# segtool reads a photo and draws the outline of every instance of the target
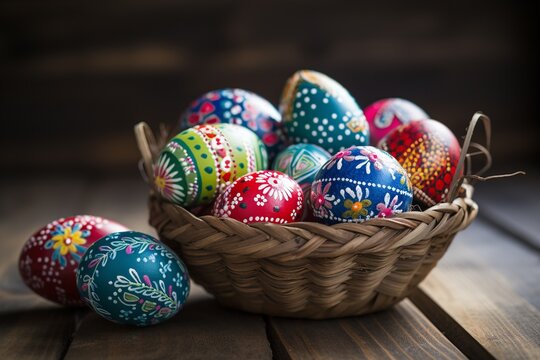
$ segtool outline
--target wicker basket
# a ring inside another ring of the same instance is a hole
[[[255,313],[282,316],[321,319],[364,314],[388,308],[405,298],[429,273],[446,251],[457,232],[467,227],[477,215],[478,207],[471,197],[473,188],[456,177],[453,184],[451,202],[438,204],[424,211],[410,211],[391,218],[377,218],[361,223],[346,223],[329,226],[317,223],[303,222],[281,225],[267,223],[245,224],[233,219],[222,219],[211,216],[197,216],[185,209],[158,197],[153,190],[150,196],[150,224],[156,228],[161,240],[178,253],[185,262],[194,281],[201,285],[223,305]],[[152,177],[151,169],[160,149],[146,123],[136,125],[136,135],[143,158],[146,177]],[[456,174],[464,167],[474,127],[479,119],[483,119],[489,148],[489,119],[480,113],[476,113],[469,128]]]

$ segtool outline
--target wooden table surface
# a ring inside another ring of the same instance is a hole
[[[447,253],[430,275],[410,297],[390,310],[366,316],[329,320],[302,320],[253,315],[220,307],[210,295],[196,284],[184,309],[173,319],[161,325],[142,329],[112,324],[87,309],[70,309],[62,308],[40,298],[25,287],[18,273],[17,262],[20,249],[32,232],[55,218],[77,214],[94,214],[114,219],[136,230],[156,234],[147,224],[146,185],[139,179],[99,179],[87,180],[75,178],[2,179],[0,185],[0,359],[46,358],[91,359],[173,358],[188,359],[297,359],[400,358],[413,359],[436,358],[448,359],[463,358],[521,358],[540,359],[540,195],[537,188],[540,173],[534,172],[523,177],[478,184],[474,198],[480,205],[480,216],[469,228],[458,235]]]

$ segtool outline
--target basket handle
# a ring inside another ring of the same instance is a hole
[[[491,143],[491,121],[489,117],[478,110],[473,116],[469,124],[462,148],[460,157],[453,178],[450,189],[449,196],[450,201],[454,200],[457,196],[460,187],[464,180],[472,175],[472,159],[474,156],[483,155],[485,158],[485,163],[483,167],[474,174],[474,176],[479,176],[487,171],[491,167],[492,159],[490,151]],[[485,146],[477,143],[472,142],[472,138],[477,125],[481,119],[484,128],[485,142]],[[467,164],[467,169],[462,177],[460,174]],[[474,148],[478,151],[469,152],[469,148]]]
[[[158,145],[155,137],[149,125],[145,122],[141,122],[135,125],[134,130],[137,143],[140,152],[142,156],[139,166],[141,172],[146,181],[153,184],[153,165],[156,159],[158,151]]]

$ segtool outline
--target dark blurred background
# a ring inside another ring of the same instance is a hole
[[[343,84],[363,107],[380,98],[397,96],[409,99],[421,106],[434,118],[444,122],[458,135],[462,135],[474,111],[483,110],[493,119],[493,153],[496,168],[506,170],[527,167],[540,152],[535,114],[537,64],[534,13],[524,2],[508,1],[427,1],[411,3],[406,1],[291,1],[131,0],[100,2],[5,0],[0,3],[1,133],[2,176],[15,175],[80,174],[84,175],[135,174],[138,155],[132,129],[136,122],[143,120],[155,127],[160,123],[174,124],[187,103],[208,90],[225,87],[238,87],[254,91],[277,104],[285,80],[297,69],[308,68],[324,72]]]

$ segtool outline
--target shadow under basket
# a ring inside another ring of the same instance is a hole
[[[245,224],[233,219],[210,216],[197,216],[180,206],[173,204],[151,192],[149,201],[150,223],[157,231],[161,240],[178,254],[186,264],[193,280],[201,285],[223,305],[254,313],[276,316],[321,319],[365,314],[388,308],[408,296],[429,273],[446,251],[456,234],[468,226],[477,215],[478,205],[471,199],[473,187],[460,179],[455,184],[455,193],[460,193],[452,201],[438,204],[424,211],[412,211],[399,214],[391,218],[376,218],[360,223],[343,223],[330,226],[311,222],[301,222],[282,225],[267,223]],[[137,138],[147,170],[155,162],[160,148],[145,123],[136,126]],[[465,156],[461,157],[457,173],[461,172]],[[468,143],[463,145],[463,150],[468,149]]]

